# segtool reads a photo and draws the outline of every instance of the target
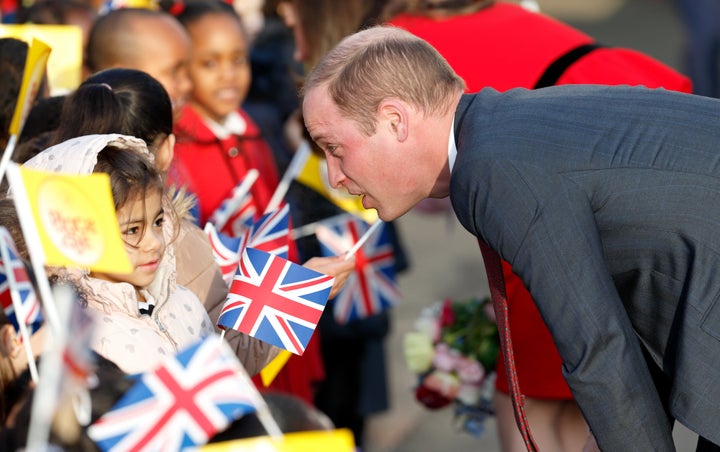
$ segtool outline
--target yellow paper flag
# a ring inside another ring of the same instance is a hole
[[[276,377],[280,371],[284,366],[292,355],[291,351],[285,350],[281,350],[279,354],[266,366],[260,371],[261,380],[264,386],[265,387],[269,387]]]
[[[335,429],[337,430],[297,432],[288,433],[278,440],[265,436],[209,444],[200,448],[204,452],[227,452],[232,451],[255,452],[265,452],[269,451],[280,452],[316,452],[320,451],[343,452],[353,452],[355,448],[352,432],[347,429]]]
[[[157,5],[155,1],[151,0],[121,0],[113,3],[113,9],[126,8],[136,8],[153,9],[157,9]]]
[[[19,136],[32,104],[37,95],[41,83],[45,73],[47,61],[51,51],[50,47],[40,40],[34,39],[29,47],[25,65],[23,79],[18,98],[9,130],[10,134]]]
[[[42,248],[44,252],[46,266],[61,266],[86,267],[99,272],[130,273],[132,269],[120,233],[115,211],[108,175],[103,173],[77,176],[27,169],[20,167],[19,170]]]
[[[358,215],[371,224],[377,220],[377,212],[373,209],[364,209],[361,198],[350,194],[343,190],[339,190],[332,187],[329,182],[326,162],[314,153],[310,152],[305,164],[296,177],[299,182],[313,189],[324,196],[333,203],[347,212]]]

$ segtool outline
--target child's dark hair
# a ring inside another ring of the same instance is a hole
[[[8,130],[14,113],[21,86],[28,49],[28,44],[20,39],[9,38],[0,38],[0,88],[0,130],[0,148],[4,149],[7,143],[9,136]]]
[[[177,11],[174,15],[182,25],[186,28],[196,21],[208,14],[225,14],[236,19],[247,42],[248,37],[243,23],[239,15],[232,5],[223,1],[214,0],[191,0],[183,3],[181,7],[176,7],[173,11]]]
[[[152,152],[173,130],[172,115],[172,104],[164,87],[154,78],[142,71],[131,69],[114,68],[96,73],[83,82],[74,93],[67,98],[64,105],[59,125],[52,140],[53,143],[59,143],[75,137],[92,134],[118,133],[143,139]]]
[[[136,151],[111,145],[105,147],[98,155],[98,159],[93,172],[98,173],[105,173],[109,175],[112,193],[116,210],[139,198],[143,203],[148,193],[155,191],[164,196],[165,192],[165,186],[159,171],[147,157]],[[166,212],[166,218],[172,218],[177,224],[177,216],[174,211]],[[170,202],[164,203],[165,209],[173,210]],[[138,243],[142,238],[145,232],[144,229],[138,238]],[[127,243],[134,247],[137,243]],[[178,228],[176,224],[175,230],[177,235]]]
[[[18,14],[18,23],[51,24],[70,24],[69,17],[73,11],[84,12],[93,16],[96,15],[95,9],[87,3],[83,1],[67,0],[43,0],[32,3],[30,7],[25,7],[21,8]]]
[[[52,135],[57,128],[60,121],[62,110],[66,95],[58,95],[37,100],[30,110],[26,119],[20,135],[16,149],[12,156],[13,161],[19,163],[24,163],[51,145]]]
[[[20,258],[26,261],[30,261],[29,253],[21,227],[18,215],[13,199],[8,197],[0,198],[0,226],[4,227],[8,231],[14,242]]]

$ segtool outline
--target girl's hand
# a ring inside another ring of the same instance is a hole
[[[342,288],[355,267],[355,256],[346,260],[344,256],[332,256],[330,257],[313,257],[302,265],[308,268],[335,278],[329,297],[334,298]]]

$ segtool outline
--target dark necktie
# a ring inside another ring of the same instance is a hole
[[[513,408],[516,421],[528,451],[537,452],[538,448],[532,436],[525,411],[523,397],[520,391],[514,360],[508,316],[508,309],[504,278],[500,258],[497,252],[491,248],[483,240],[477,239],[483,256],[498,327],[500,343],[503,352],[504,360]]]

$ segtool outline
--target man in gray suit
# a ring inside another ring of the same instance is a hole
[[[475,95],[463,95],[464,83],[429,44],[399,29],[376,27],[348,37],[322,60],[306,79],[303,107],[306,126],[327,157],[330,182],[362,197],[365,208],[375,208],[384,221],[396,219],[423,199],[450,196],[456,215],[465,228],[499,252],[526,284],[552,334],[564,362],[563,372],[594,434],[587,446],[609,451],[673,451],[672,424],[675,418],[702,436],[697,450],[715,450],[720,442],[720,174],[720,100],[637,87],[565,86],[532,91],[521,89],[500,93],[488,88]]]

